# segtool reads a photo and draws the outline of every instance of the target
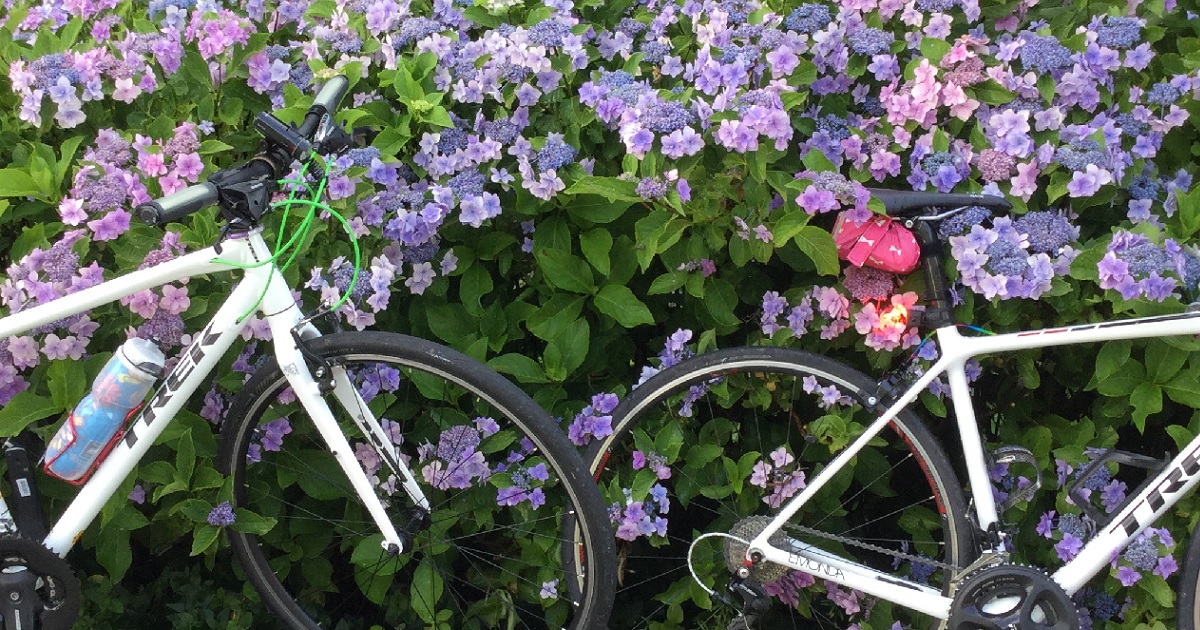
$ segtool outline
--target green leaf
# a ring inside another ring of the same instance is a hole
[[[42,193],[32,177],[24,170],[16,168],[5,168],[0,170],[0,197],[35,197]]]
[[[258,535],[263,535],[271,531],[276,524],[277,520],[269,517],[265,517],[244,508],[237,508],[235,513],[236,517],[234,522],[231,526],[234,530],[243,533]]]
[[[56,404],[50,400],[27,391],[17,394],[0,412],[0,437],[9,437],[14,436],[34,422],[66,410],[66,407]]]
[[[836,246],[829,231],[818,227],[809,225],[799,230],[793,239],[799,249],[813,261],[819,274],[824,275],[837,275],[840,270]]]
[[[473,265],[463,274],[459,288],[460,300],[467,312],[476,317],[482,317],[484,310],[481,302],[483,297],[492,291],[494,287],[493,281],[489,271],[484,265]]]
[[[921,38],[920,49],[922,56],[930,62],[932,66],[937,66],[941,60],[951,49],[951,44],[943,39],[938,39],[930,37]]]
[[[169,483],[175,478],[175,473],[174,466],[167,462],[163,461],[152,461],[141,466],[139,470],[139,478],[147,482],[161,485]]]
[[[647,291],[647,295],[658,295],[670,293],[684,286],[684,285],[691,276],[687,273],[678,271],[670,271],[659,276],[652,282],[650,287]]]
[[[633,203],[642,202],[641,198],[636,192],[636,183],[611,177],[586,176],[577,181],[562,194],[569,195],[597,195],[611,201],[625,201]]]
[[[436,604],[440,599],[444,590],[443,580],[438,570],[434,567],[431,559],[427,555],[416,569],[411,586],[410,605],[425,622],[431,624],[435,621]]]
[[[604,224],[612,222],[623,215],[633,205],[633,201],[628,199],[609,199],[603,196],[585,194],[578,195],[565,204],[567,212],[574,218],[591,223]]]
[[[581,296],[562,294],[556,294],[552,298],[530,315],[526,321],[526,325],[530,332],[545,341],[556,337],[569,327],[579,317],[586,299]]]
[[[796,237],[804,227],[808,226],[811,216],[805,210],[797,209],[782,215],[771,228],[777,247],[781,247],[789,241]]]
[[[631,328],[641,324],[654,324],[654,318],[644,303],[636,297],[630,289],[623,285],[607,285],[601,289],[594,299],[594,303],[598,310],[614,319],[625,328]]]
[[[736,290],[729,282],[721,279],[711,278],[706,290],[706,296],[703,302],[708,312],[718,324],[725,326],[738,326],[741,322],[734,312],[738,302]]]
[[[546,280],[555,288],[576,293],[591,293],[595,288],[592,273],[587,263],[583,260],[571,254],[560,250],[547,247],[540,247],[535,250],[535,256]]]
[[[802,160],[803,164],[810,170],[819,172],[838,171],[837,167],[823,154],[818,151],[808,151]]]
[[[1200,186],[1187,192],[1176,191],[1177,209],[1183,231],[1183,236],[1190,238],[1200,231]]]
[[[434,106],[429,112],[421,115],[420,118],[426,122],[435,125],[446,128],[452,128],[454,124],[450,117],[448,110],[444,107],[440,106]]]
[[[1146,576],[1138,582],[1138,587],[1143,591],[1149,594],[1159,605],[1165,609],[1170,609],[1177,604],[1175,593],[1168,583],[1161,576],[1151,574]]]
[[[109,535],[102,535],[102,544],[96,545],[95,551],[97,560],[108,572],[114,583],[118,583],[122,580],[132,563],[132,555],[129,540],[129,535],[125,533],[114,532]]]
[[[1170,399],[1178,403],[1195,408],[1200,408],[1200,391],[1196,387],[1196,383],[1200,381],[1200,367],[1194,367],[1178,373],[1170,382],[1162,385],[1162,389]]]
[[[1134,423],[1140,432],[1144,432],[1147,417],[1162,410],[1162,389],[1156,384],[1143,382],[1134,389],[1130,396],[1130,401],[1134,408],[1133,417]]]
[[[187,430],[180,438],[175,445],[176,451],[176,471],[177,475],[176,480],[186,485],[190,485],[191,477],[195,467],[196,459],[195,449],[190,430]]]
[[[224,154],[232,150],[232,146],[219,140],[207,139],[202,142],[200,148],[199,153],[203,155]]]
[[[1129,340],[1106,341],[1097,356],[1094,375],[1097,382],[1105,380],[1122,369],[1129,359],[1132,345]]]
[[[424,98],[425,93],[420,84],[415,80],[407,67],[400,65],[391,76],[391,84],[399,100],[404,104],[409,105]]]
[[[604,276],[608,276],[611,269],[610,254],[613,243],[612,235],[608,230],[597,228],[581,234],[580,239],[580,245],[584,256],[592,266]]]
[[[524,355],[513,353],[508,353],[490,359],[487,363],[491,368],[500,373],[509,375],[523,383],[546,383],[550,382],[541,366],[534,360]]]
[[[478,331],[478,319],[471,315],[463,305],[455,303],[447,303],[429,307],[427,312],[428,324],[432,332],[439,338],[451,345],[457,344],[465,338]]]
[[[991,79],[967,88],[966,91],[975,98],[983,103],[991,105],[1003,105],[1012,102],[1015,97],[1013,93]]]
[[[61,360],[52,362],[47,370],[47,386],[50,391],[52,402],[61,409],[71,409],[86,395],[88,383],[83,361],[71,361]]]
[[[221,533],[221,528],[216,526],[206,524],[196,528],[193,534],[193,543],[190,554],[192,556],[200,555],[212,546],[217,540]]]
[[[590,326],[585,319],[577,319],[562,333],[548,343],[545,356],[550,356],[552,348],[556,356],[557,380],[564,380],[583,363],[586,358],[590,344]],[[547,374],[551,373],[549,358],[547,358]]]
[[[206,524],[208,516],[214,507],[208,502],[197,498],[191,498],[179,502],[168,511],[169,516],[180,513],[193,522],[199,524]]]
[[[1162,384],[1170,381],[1180,370],[1188,358],[1189,352],[1176,347],[1157,339],[1152,339],[1147,343],[1146,354],[1147,360],[1145,365],[1148,379],[1155,383]]]

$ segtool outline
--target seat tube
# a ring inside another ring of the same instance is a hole
[[[953,302],[949,282],[944,272],[945,254],[943,244],[934,232],[929,221],[916,221],[911,227],[914,231],[921,252],[922,268],[926,283],[926,294],[924,298],[926,305],[923,324],[927,329],[937,329],[953,324],[952,312]]]

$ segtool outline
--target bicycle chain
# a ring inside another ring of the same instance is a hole
[[[802,525],[787,523],[784,529],[789,529],[831,540],[844,544],[883,554],[912,562],[919,563],[950,571],[952,576],[959,574],[960,568],[956,566],[938,561],[928,557],[915,555],[890,549],[810,528]]]

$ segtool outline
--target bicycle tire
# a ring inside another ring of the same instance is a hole
[[[1186,555],[1179,579],[1179,593],[1177,603],[1178,616],[1177,620],[1177,630],[1200,630],[1200,523],[1193,530],[1189,538]]]
[[[308,344],[313,352],[348,373],[377,418],[389,420],[388,431],[433,506],[427,522],[414,530],[410,547],[396,557],[386,557],[376,528],[311,422],[303,419],[278,365],[271,359],[255,373],[231,406],[222,430],[220,469],[233,478],[232,503],[239,518],[227,530],[232,547],[253,586],[284,626],[295,629],[432,627],[603,628],[611,609],[615,578],[612,532],[599,494],[575,448],[544,410],[508,380],[466,355],[421,339],[383,332],[345,332],[318,338]],[[380,471],[372,480],[400,529],[414,518],[402,494]],[[378,471],[379,452],[342,413],[338,420],[368,472]],[[560,547],[573,543],[583,563],[562,565]],[[565,514],[572,514],[570,534],[563,534]],[[282,435],[281,418],[286,419],[291,432]],[[535,508],[539,491],[545,502]]]
[[[873,380],[841,363],[799,350],[770,347],[742,347],[702,354],[665,369],[636,387],[612,412],[613,434],[590,444],[583,457],[609,499],[611,516],[627,539],[619,542],[620,582],[611,628],[723,628],[738,611],[714,602],[689,574],[685,554],[695,535],[716,531],[729,532],[735,523],[752,530],[761,517],[777,511],[764,501],[798,472],[810,476],[829,456],[839,421],[867,422],[879,416],[861,404],[878,388]],[[823,510],[819,521],[807,507],[792,521],[811,528],[825,527],[829,536],[816,542],[876,568],[895,562],[897,576],[913,575],[933,565],[870,551],[842,541],[850,539],[961,568],[978,555],[963,489],[943,448],[914,413],[906,409],[891,424],[894,439],[873,441],[851,466],[854,476],[839,476],[814,497],[811,510]],[[844,606],[834,605],[822,579],[803,589],[809,578],[776,566],[759,569],[752,577],[774,589],[771,609],[759,628],[842,628],[862,620],[870,602],[847,593],[841,595]],[[731,577],[724,547],[704,551],[700,542],[694,567],[712,590],[721,593]],[[933,620],[879,601],[870,610],[870,627],[891,628],[894,620],[906,628],[936,627]],[[657,511],[650,523],[666,517],[666,535],[632,535],[628,507],[642,500],[641,514]],[[844,403],[827,412],[804,389],[805,378],[815,378],[821,387],[836,386]],[[934,567],[928,578],[947,592],[952,571]],[[653,483],[665,489],[665,504],[644,490]],[[761,479],[749,479],[755,465],[774,465]],[[680,413],[683,398],[694,398],[690,417]],[[662,463],[672,468],[668,479],[654,469]],[[788,528],[786,534],[802,539],[811,535]],[[845,491],[844,496],[829,496],[838,487]],[[779,446],[795,461],[789,465]]]

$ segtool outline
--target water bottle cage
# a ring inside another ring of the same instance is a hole
[[[56,474],[52,469],[54,463],[64,456],[68,454],[77,441],[78,437],[70,413],[65,421],[70,427],[70,438],[58,454],[43,461],[43,469],[46,473],[72,485],[79,486],[84,484],[106,458],[119,441],[123,439],[130,424],[130,420],[138,415],[144,405],[140,404],[127,413],[120,427],[104,446],[83,474],[77,479],[72,480]]]

